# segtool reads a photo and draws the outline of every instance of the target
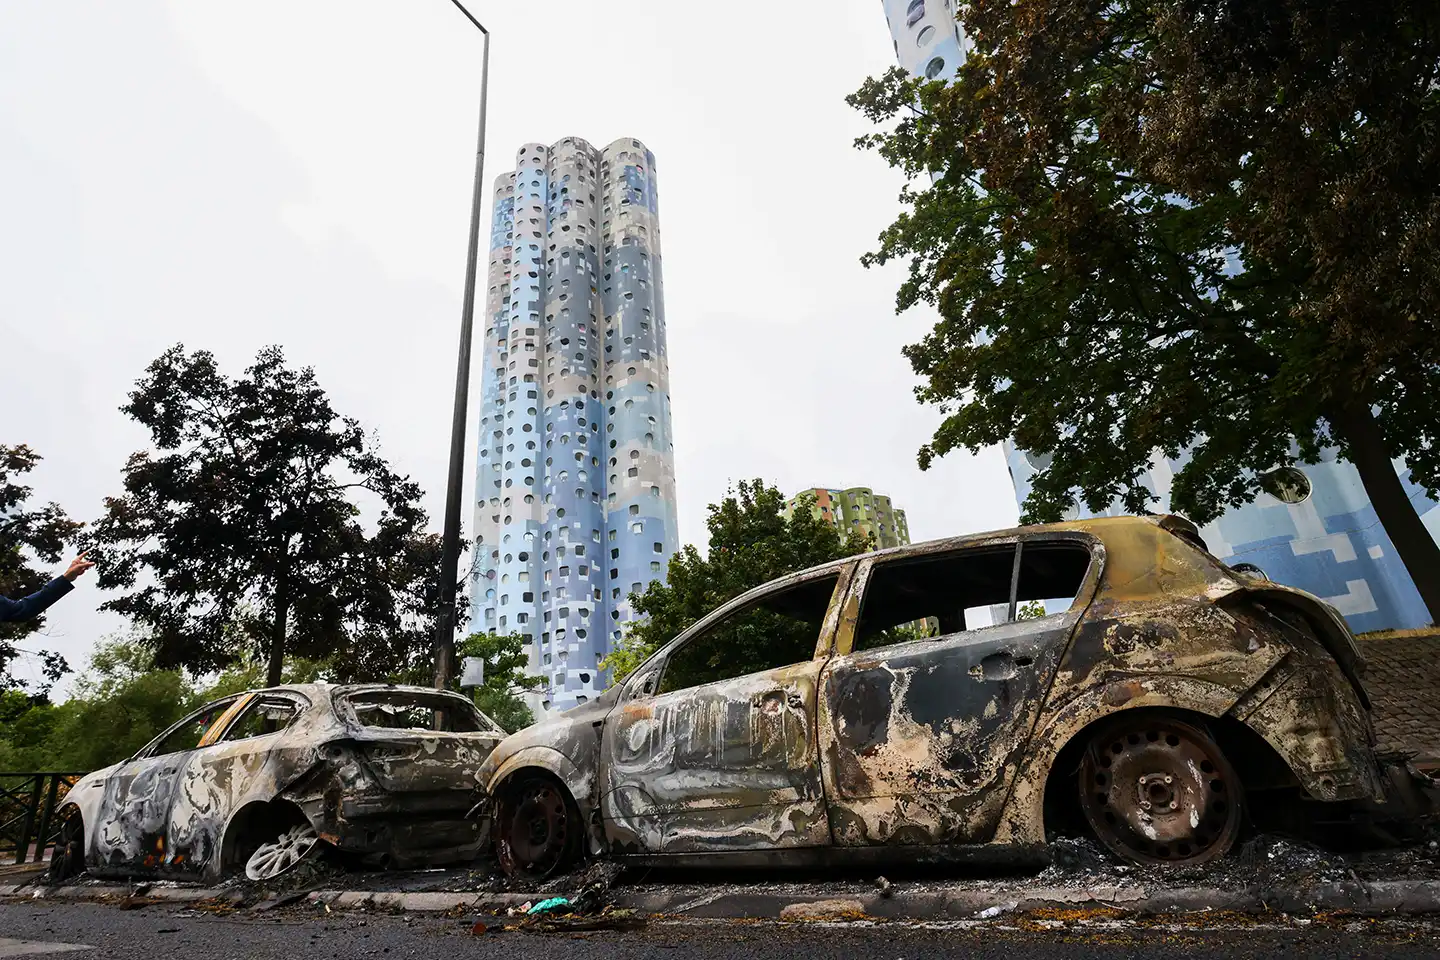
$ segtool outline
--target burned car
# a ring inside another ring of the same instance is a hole
[[[509,874],[533,877],[551,875],[585,852],[678,865],[818,864],[857,859],[1045,861],[1047,838],[1066,828],[1089,829],[1113,852],[1133,862],[1182,864],[1221,856],[1234,842],[1248,816],[1345,818],[1395,800],[1377,756],[1356,643],[1336,611],[1307,593],[1232,571],[1207,552],[1194,525],[1178,517],[1118,517],[1022,528],[882,550],[792,574],[730,601],[671,641],[601,697],[507,738],[482,767],[497,856]]]
[[[461,695],[429,689],[387,685],[306,684],[246,692],[211,702],[172,726],[128,760],[84,776],[69,792],[60,814],[65,818],[50,871],[55,881],[85,870],[97,875],[201,875],[210,880],[242,867],[251,880],[277,877],[325,846],[374,864],[403,866],[474,858],[488,839],[467,812],[476,804],[476,774],[504,732]]]

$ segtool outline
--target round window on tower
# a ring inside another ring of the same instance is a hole
[[[925,74],[928,79],[934,79],[944,72],[945,68],[945,60],[941,57],[934,57],[927,65],[925,69]]]

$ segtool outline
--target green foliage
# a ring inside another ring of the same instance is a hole
[[[206,703],[232,694],[267,687],[266,665],[252,654],[243,654],[218,675],[200,694],[200,699]],[[314,660],[298,657],[288,657],[285,663],[281,684],[300,684],[318,682],[333,682],[337,671],[329,661]]]
[[[1440,5],[1392,0],[1363,5],[1265,0],[1219,6],[1199,0],[1081,4],[1044,0],[1021,4],[981,0],[958,7],[970,49],[954,83],[918,81],[897,70],[867,82],[848,101],[887,129],[859,140],[912,177],[935,177],[902,193],[903,211],[864,263],[909,260],[897,307],[930,304],[941,316],[932,333],[904,351],[923,381],[918,398],[939,406],[946,418],[919,455],[921,468],[958,446],[974,450],[1007,439],[1047,460],[1025,505],[1028,521],[1057,520],[1077,497],[1097,511],[1117,501],[1131,512],[1145,512],[1153,499],[1140,480],[1155,451],[1192,454],[1170,491],[1174,508],[1203,523],[1257,495],[1260,473],[1298,459],[1313,463],[1328,444],[1357,465],[1376,510],[1433,611],[1440,616],[1440,551],[1423,529],[1389,462],[1400,455],[1432,497],[1440,486],[1440,193]]]
[[[82,524],[70,520],[57,504],[31,505],[32,488],[17,482],[19,478],[33,470],[42,458],[25,445],[0,446],[0,595],[13,598],[32,594],[54,576],[35,567],[36,558],[52,564],[60,562],[64,545],[74,539]],[[24,686],[9,675],[9,664],[21,651],[16,645],[45,626],[42,616],[28,621],[0,623],[0,691]],[[53,653],[42,651],[34,654],[40,658],[45,681],[41,688],[32,692],[41,695],[69,669],[63,658]]]
[[[429,655],[430,625],[437,600],[438,538],[425,533],[420,487],[391,470],[357,422],[337,415],[310,369],[290,370],[278,348],[266,348],[238,380],[225,377],[208,352],[187,353],[177,345],[151,364],[121,410],[150,431],[155,451],[132,454],[124,470],[124,495],[107,499],[105,516],[95,524],[101,587],[126,592],[102,606],[128,616],[154,650],[156,666],[206,672],[226,667],[244,653],[264,661],[267,686],[280,682],[285,655],[331,662],[339,680],[399,673]],[[368,511],[370,531],[361,522],[362,509]]]
[[[92,654],[89,667],[76,681],[73,698],[56,706],[41,698],[32,698],[22,711],[16,694],[8,694],[0,710],[0,770],[40,770],[91,771],[127,758],[202,701],[192,682],[179,671],[155,669],[151,648],[129,637],[101,642]]]
[[[485,660],[484,684],[471,692],[472,698],[478,708],[508,732],[512,733],[534,723],[533,715],[519,693],[541,687],[545,681],[543,677],[527,675],[523,672],[528,665],[527,645],[529,639],[523,634],[472,633],[457,648],[457,657],[478,657]]]
[[[644,618],[632,623],[619,645],[600,663],[615,683],[627,676],[658,648],[728,600],[780,576],[875,548],[873,538],[851,533],[842,539],[835,528],[803,506],[784,517],[785,496],[776,488],[759,479],[739,482],[720,503],[707,506],[708,551],[704,557],[694,545],[687,545],[670,559],[665,583],[653,582],[643,594],[632,594],[630,600],[634,610]],[[767,663],[771,659],[763,652],[767,641],[765,630],[756,628],[736,637],[726,655],[742,663]]]
[[[1026,620],[1037,619],[1046,616],[1046,610],[1043,602],[1039,601],[1028,601],[1018,605],[1016,616],[1017,620]]]

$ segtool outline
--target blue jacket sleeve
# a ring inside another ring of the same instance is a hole
[[[63,577],[57,577],[35,593],[19,600],[11,600],[0,596],[0,622],[21,621],[32,619],[43,612],[60,598],[73,589],[73,584]]]

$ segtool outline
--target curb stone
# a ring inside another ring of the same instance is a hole
[[[1304,915],[1324,911],[1344,911],[1364,916],[1440,914],[1440,880],[1327,883],[1307,888],[1280,887],[1231,890],[1208,887],[1150,889],[1136,885],[975,890],[926,889],[909,892],[897,885],[886,897],[877,892],[836,898],[771,891],[718,890],[713,892],[655,890],[613,891],[612,905],[637,912],[695,919],[832,919],[864,917],[893,920],[982,920],[1043,909],[1107,908],[1135,916],[1223,911]],[[342,910],[380,909],[416,913],[443,913],[456,909],[492,915],[543,897],[539,894],[452,892],[393,892],[322,890],[306,894],[305,903]],[[105,885],[35,888],[0,884],[0,898],[69,901],[110,901],[134,896],[136,887],[124,885]],[[174,904],[216,899],[238,902],[245,898],[239,890],[162,886],[145,890],[142,897]]]

